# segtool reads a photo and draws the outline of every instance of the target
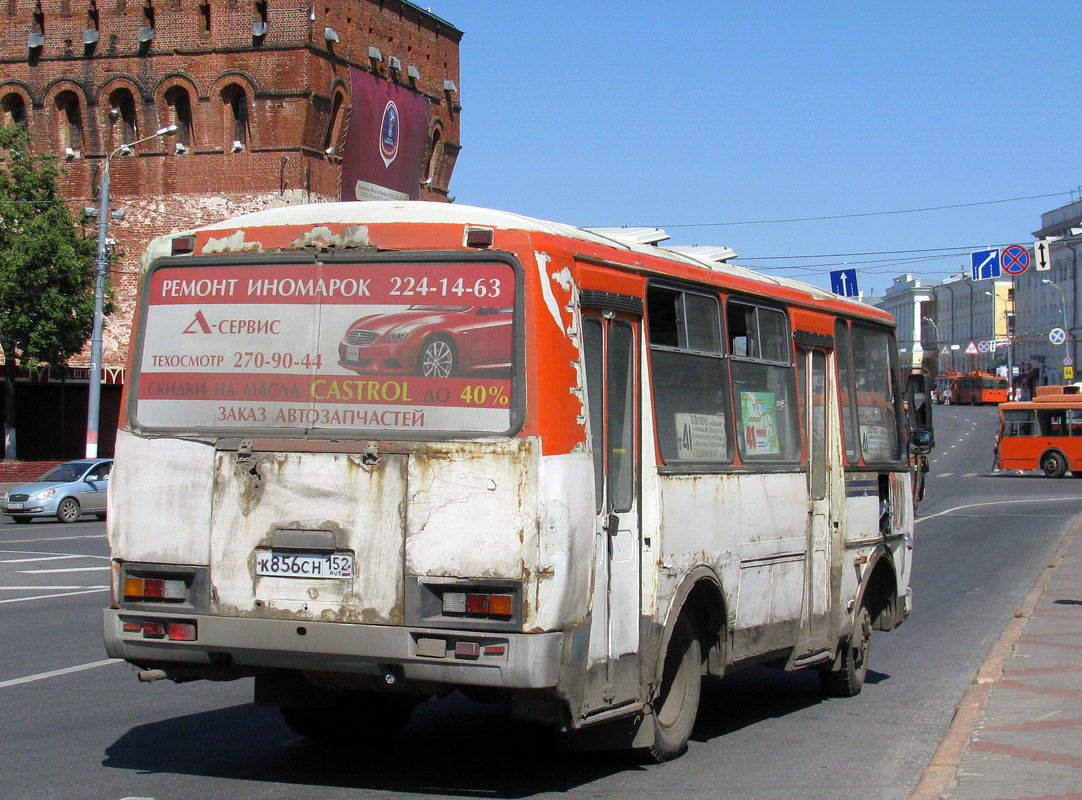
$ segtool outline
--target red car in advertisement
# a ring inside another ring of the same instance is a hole
[[[441,378],[481,371],[504,371],[509,375],[511,366],[513,309],[488,306],[411,305],[399,311],[370,315],[357,320],[348,328],[339,345],[339,365],[356,373],[402,374]]]

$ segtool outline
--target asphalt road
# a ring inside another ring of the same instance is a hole
[[[926,499],[920,506],[915,553],[915,613],[898,631],[873,635],[869,682],[858,698],[823,701],[814,675],[754,669],[708,684],[695,736],[687,755],[666,765],[644,767],[618,755],[556,753],[543,729],[505,720],[496,710],[455,695],[422,705],[399,741],[378,750],[328,748],[295,737],[272,710],[253,706],[250,682],[139,685],[131,666],[107,661],[101,642],[101,608],[108,603],[107,549],[103,522],[0,524],[0,798],[361,798],[449,796],[487,798],[731,797],[752,798],[906,798],[946,729],[958,700],[992,644],[1050,558],[1073,517],[1082,511],[1082,481],[989,472],[996,410],[988,408],[936,408],[937,447]]]

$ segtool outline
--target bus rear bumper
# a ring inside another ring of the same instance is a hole
[[[372,625],[194,615],[184,615],[105,609],[103,619],[105,647],[109,655],[146,668],[154,668],[191,677],[244,677],[262,669],[287,669],[386,677],[416,682],[523,689],[542,689],[556,687],[564,636],[561,632],[528,634],[442,630]],[[194,641],[171,640],[174,631],[179,636],[194,636]]]

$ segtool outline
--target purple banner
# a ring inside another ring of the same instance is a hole
[[[352,108],[345,138],[342,162],[341,200],[411,199],[417,201],[429,134],[428,99],[422,94],[351,66],[350,71]]]

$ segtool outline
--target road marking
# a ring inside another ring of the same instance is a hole
[[[13,554],[29,556],[56,556],[62,558],[85,558],[110,560],[109,556],[98,555],[94,554],[78,554],[62,553],[51,551],[5,550],[0,549],[0,553]],[[0,562],[1,563],[14,563],[12,562]]]
[[[25,570],[18,571],[18,574],[49,574],[64,573],[109,570],[112,568],[108,565],[101,566],[68,568]]]
[[[36,600],[85,594],[102,591],[109,591],[109,586],[90,589],[53,594],[18,598],[12,598],[0,600],[0,604],[31,601]],[[35,589],[39,587],[21,587],[24,589]]]
[[[1008,504],[1022,504],[1052,502],[1058,503],[1077,502],[1080,498],[1076,495],[1071,497],[1030,499],[1024,500],[1005,500],[968,504],[955,507],[926,516],[919,517],[914,520],[914,525],[932,519],[959,511],[975,508]]]
[[[102,660],[32,675],[0,682],[0,689],[60,676],[116,663],[123,663],[122,659],[110,659]]]
[[[11,564],[44,561],[62,560],[67,559],[83,558],[87,556],[75,555],[52,555],[48,556],[37,556],[28,558],[0,560],[0,564]]]
[[[89,589],[98,590],[110,588],[106,586],[70,585],[35,585],[28,586],[0,586],[0,591],[6,591],[47,590],[80,590]]]
[[[106,538],[106,534],[90,534],[86,535],[76,535],[60,537],[31,538],[23,539],[7,539],[1,540],[4,544],[25,543],[32,543],[89,539],[102,538]]]

